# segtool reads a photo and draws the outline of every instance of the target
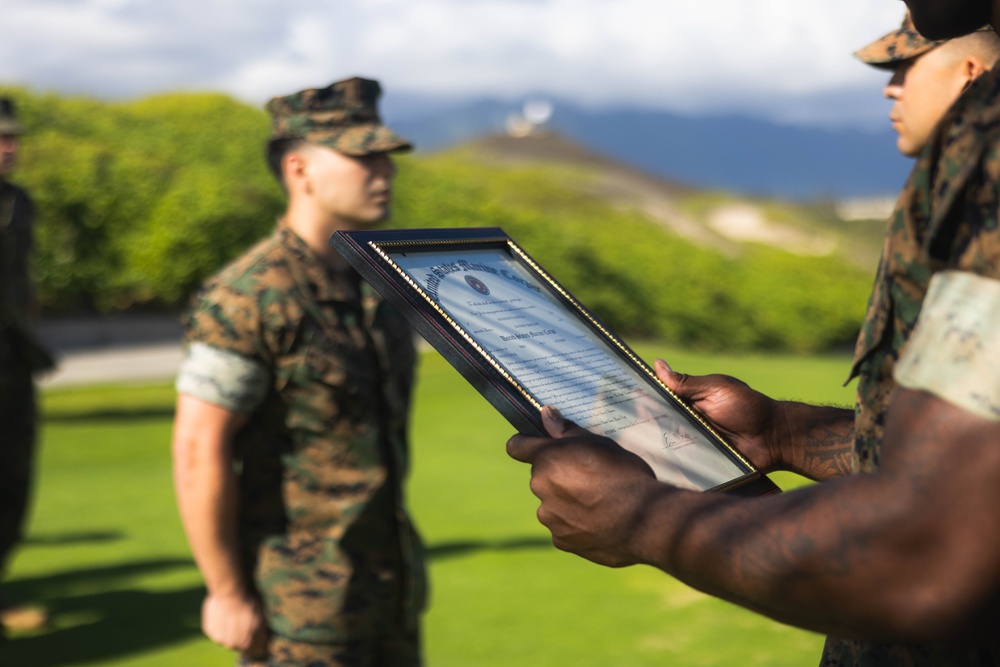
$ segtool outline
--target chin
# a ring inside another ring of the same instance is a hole
[[[899,141],[901,142],[897,142],[897,149],[904,157],[914,158],[920,155],[921,149],[905,142]]]
[[[371,229],[381,227],[389,218],[389,212],[384,213],[379,215],[375,215],[363,218],[357,218],[354,222],[355,228],[360,229]]]

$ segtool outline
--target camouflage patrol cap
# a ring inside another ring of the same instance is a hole
[[[302,138],[351,156],[362,156],[372,153],[410,150],[413,145],[383,125],[377,111],[377,101],[382,92],[378,81],[355,77],[333,83],[324,88],[307,89],[287,96],[272,98],[265,107],[272,117],[272,139]]]
[[[0,98],[0,135],[20,135],[24,132],[22,127],[17,120],[13,101],[8,98]]]
[[[884,69],[894,69],[903,61],[915,58],[934,49],[949,40],[930,40],[919,34],[912,21],[908,11],[900,28],[887,34],[854,53],[855,57],[869,65]],[[992,31],[991,26],[987,25],[980,28],[975,32]]]
[[[939,46],[943,41],[928,40],[918,33],[912,22],[909,12],[907,12],[900,28],[887,34],[854,53],[855,57],[867,64],[884,69],[893,69],[902,61],[914,58]]]

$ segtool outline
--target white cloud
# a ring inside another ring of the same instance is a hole
[[[541,93],[594,104],[636,104],[673,109],[752,108],[789,115],[783,107],[790,98],[876,84],[882,78],[853,60],[849,53],[900,23],[903,4],[865,0],[734,0],[686,3],[665,0],[250,0],[5,0],[0,28],[0,83],[20,83],[33,88],[110,97],[131,97],[169,89],[219,89],[258,104],[270,96],[356,74],[379,77],[390,91],[441,95],[515,97]]]

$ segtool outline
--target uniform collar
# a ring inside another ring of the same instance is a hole
[[[958,194],[964,190],[972,173],[980,167],[980,158],[987,148],[988,135],[994,133],[1000,124],[1000,66],[980,76],[959,98],[946,115],[941,124],[939,134],[918,161],[913,173],[928,180],[929,199],[918,203],[929,217],[926,240],[930,241],[947,218]]]
[[[318,301],[334,301],[347,302],[357,299],[355,285],[359,278],[355,270],[348,266],[341,268],[332,266],[320,257],[290,228],[279,222],[277,234],[281,245],[289,255],[295,259],[299,275],[307,285],[311,296]]]

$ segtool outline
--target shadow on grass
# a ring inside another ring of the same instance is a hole
[[[477,540],[441,542],[431,545],[426,548],[427,557],[431,560],[460,556],[479,551],[505,551],[522,549],[553,548],[551,539],[547,537],[524,537],[502,540]]]
[[[24,546],[64,546],[85,543],[103,543],[117,541],[125,538],[125,534],[117,531],[91,531],[87,532],[54,534],[53,535],[41,534],[32,535],[23,541]]]
[[[194,567],[188,559],[160,559],[103,568],[71,571],[43,577],[14,580],[3,587],[11,600],[44,605],[51,616],[53,629],[42,634],[12,637],[9,641],[0,641],[0,664],[15,667],[53,667],[71,664],[101,664],[126,655],[146,652],[200,635],[199,616],[204,590],[201,586],[165,591],[132,590],[126,589],[133,578],[173,569]],[[72,591],[86,591],[76,595]]]
[[[64,424],[113,421],[124,422],[144,421],[154,419],[174,419],[174,406],[168,407],[154,407],[88,410],[75,411],[63,410],[48,412],[43,412],[41,420],[44,423],[55,423]]]
[[[163,591],[135,590],[128,587],[136,579],[170,570],[194,568],[188,559],[156,559],[100,568],[67,571],[45,576],[17,579],[4,584],[4,591],[11,601],[42,605],[49,611],[54,629],[40,634],[16,636],[7,641],[0,640],[0,665],[12,667],[53,667],[81,664],[101,664],[130,655],[145,653],[200,636],[200,607],[205,594],[202,586]],[[502,540],[478,540],[442,542],[429,547],[428,554],[431,559],[454,557],[475,552],[551,548],[551,541],[545,537],[525,537]],[[76,541],[118,539],[118,534],[110,532],[33,537],[36,543],[61,544]]]

